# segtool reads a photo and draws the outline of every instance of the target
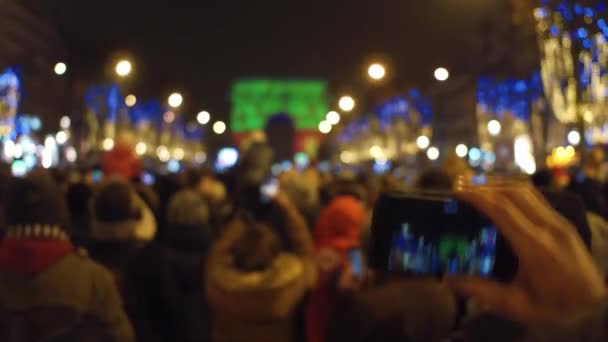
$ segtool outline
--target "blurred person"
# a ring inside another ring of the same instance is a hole
[[[305,321],[306,338],[308,342],[319,342],[324,341],[328,330],[327,324],[334,313],[337,295],[341,288],[340,283],[348,285],[352,282],[357,282],[349,271],[349,252],[355,249],[360,249],[362,244],[362,230],[366,220],[365,208],[361,199],[347,194],[335,197],[321,212],[314,231],[314,239],[317,263],[320,271],[319,281],[310,295],[306,306]]]
[[[454,327],[456,315],[456,302],[452,293],[444,286],[438,282],[428,279],[409,279],[390,282],[357,292],[348,293],[338,300],[339,313],[333,315],[328,325],[328,341],[371,342],[400,341],[444,341]]]
[[[590,178],[580,179],[578,176],[570,185],[567,189],[571,192],[578,195],[582,199],[586,209],[586,216],[591,232],[591,252],[604,275],[608,275],[608,223],[605,218],[608,218],[608,205],[601,189],[599,182]]]
[[[212,245],[208,259],[205,280],[208,300],[214,310],[213,341],[295,341],[297,333],[294,318],[297,307],[316,280],[316,270],[312,240],[304,219],[296,208],[283,193],[274,200],[286,218],[286,230],[291,241],[292,249],[286,250],[281,240],[274,231],[275,228],[258,222],[244,215],[236,218],[230,222],[219,239]]]
[[[66,195],[67,204],[71,218],[70,236],[71,236],[73,242],[78,246],[86,245],[90,236],[91,215],[90,204],[93,193],[92,187],[83,182],[78,182],[80,183],[71,184],[68,188]]]
[[[111,178],[113,177],[125,180],[130,180],[141,176],[142,171],[141,162],[135,153],[132,142],[126,140],[122,140],[120,137],[115,146],[111,151],[107,152],[103,155],[102,166],[104,177]]]
[[[555,186],[555,182],[552,174],[550,170],[546,169],[543,169],[539,170],[531,176],[531,180],[534,185],[539,188],[551,188]]]
[[[123,309],[117,289],[111,275],[107,270],[76,251],[68,238],[69,214],[65,199],[50,178],[40,175],[32,175],[25,178],[10,180],[6,194],[11,200],[6,203],[8,231],[0,247],[0,341],[134,341],[133,330]]]
[[[466,187],[460,189],[458,196],[478,208],[494,222],[519,259],[517,274],[511,283],[498,283],[490,279],[462,276],[449,276],[445,283],[457,294],[473,298],[490,313],[512,321],[522,327],[522,335],[514,337],[516,341],[608,341],[608,313],[607,290],[602,275],[595,265],[593,259],[569,222],[550,208],[539,193],[529,186],[474,189]],[[484,336],[479,336],[481,325],[472,324],[473,329],[465,332],[462,341],[487,341],[511,333],[514,326],[510,324],[502,325],[509,330],[500,330],[498,325]]]
[[[118,285],[122,288],[124,273],[127,265],[136,255],[138,248],[152,240],[156,231],[156,224],[153,214],[129,183],[119,180],[110,180],[100,186],[93,198],[92,206],[93,216],[90,239],[87,246],[91,257],[108,268],[115,274]]]
[[[203,197],[210,208],[210,221],[215,228],[223,223],[227,216],[229,216],[231,209],[227,199],[227,191],[225,185],[209,170],[202,170],[200,171],[191,171],[190,176],[190,187],[199,193]]]
[[[315,184],[310,182],[311,177],[295,172],[290,172],[288,173],[284,173],[280,179],[280,189],[288,196],[290,200],[300,211],[307,221],[308,225],[310,226],[314,225],[319,209],[319,191]]]
[[[193,190],[181,190],[172,196],[167,207],[167,229],[162,240],[158,240],[146,247],[137,255],[125,274],[125,299],[128,312],[140,341],[178,341],[183,342],[210,341],[211,316],[200,281],[204,274],[205,257],[213,239],[212,230],[209,224],[209,208],[201,196]]]
[[[438,168],[428,168],[421,173],[416,183],[416,187],[422,190],[441,191],[451,191],[453,184],[453,180],[450,175],[444,169]]]

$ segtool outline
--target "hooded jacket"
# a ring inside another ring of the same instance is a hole
[[[87,258],[76,254],[73,247],[65,235],[57,228],[35,226],[22,228],[28,232],[45,231],[54,238],[32,238],[24,234],[17,234],[14,230],[10,230],[0,246],[0,340],[5,341],[89,341],[134,341],[133,330],[123,308],[112,276],[106,269]]]
[[[293,247],[293,253],[283,253],[276,257],[270,267],[258,272],[244,272],[235,266],[230,250],[246,232],[247,227],[240,221],[233,222],[213,246],[209,255],[205,279],[207,297],[215,312],[215,319],[212,336],[214,341],[248,341],[292,341],[295,332],[294,321],[295,309],[316,280],[316,270],[313,260],[313,252],[312,241],[304,220],[295,207],[283,208],[287,218],[288,233]]]

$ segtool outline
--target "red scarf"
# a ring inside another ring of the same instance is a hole
[[[73,253],[74,248],[70,241],[57,239],[12,238],[6,238],[0,245],[0,270],[3,270],[22,275],[32,275],[40,273],[56,263],[61,259],[67,255]]]

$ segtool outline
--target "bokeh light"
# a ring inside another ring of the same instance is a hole
[[[464,144],[459,144],[458,146],[457,144],[455,151],[457,156],[462,158],[466,157],[469,151],[468,152],[468,147]]]
[[[222,121],[218,121],[214,123],[213,128],[214,133],[218,134],[223,134],[226,130],[226,124]]]
[[[183,102],[183,96],[179,93],[173,93],[169,96],[168,100],[168,104],[173,108],[177,108],[181,106]]]
[[[121,60],[116,64],[115,69],[117,75],[121,77],[125,77],[129,75],[131,73],[132,69],[132,65],[130,61],[126,60]]]
[[[430,160],[434,161],[438,159],[440,155],[439,149],[435,147],[430,147],[427,151],[427,156]]]
[[[210,113],[207,111],[202,111],[197,114],[197,122],[201,125],[205,125],[210,121],[211,117]]]
[[[355,100],[350,96],[343,96],[339,101],[339,105],[340,109],[346,112],[348,112],[352,111],[355,107]]]
[[[378,63],[375,63],[370,65],[368,69],[368,76],[374,80],[381,80],[385,77],[386,73],[386,70],[384,66]]]
[[[577,146],[580,144],[581,140],[581,136],[579,132],[574,130],[573,130],[569,132],[567,137],[568,141],[571,145]]]
[[[61,61],[54,66],[54,70],[55,74],[59,75],[63,75],[65,74],[67,70],[67,65]]]
[[[108,151],[112,150],[114,147],[114,140],[111,138],[107,138],[103,140],[102,145],[103,150]]]
[[[131,94],[132,95],[128,95],[125,99],[125,103],[128,107],[132,107],[136,105],[137,101],[137,99],[135,95]]]
[[[499,135],[502,129],[501,123],[499,121],[495,120],[490,120],[488,123],[488,133],[489,131],[490,135],[495,136]]]
[[[450,75],[448,70],[447,69],[443,67],[439,67],[434,71],[434,75],[435,79],[441,82],[448,80]]]
[[[63,129],[69,129],[71,125],[71,121],[69,117],[67,116],[62,116],[60,120],[60,127]]]
[[[416,141],[417,146],[421,149],[423,150],[429,147],[430,143],[430,139],[426,136],[422,135],[424,136],[419,136]]]
[[[319,131],[324,134],[326,134],[330,133],[332,129],[332,125],[327,121],[326,122],[325,120],[320,123],[319,124]]]
[[[326,121],[332,125],[335,125],[339,123],[341,118],[340,114],[335,111],[330,111],[326,116]]]

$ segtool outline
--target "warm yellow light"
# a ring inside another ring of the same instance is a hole
[[[334,111],[330,111],[326,116],[326,121],[332,125],[335,125],[339,123],[341,118],[340,114]]]
[[[488,123],[488,131],[492,136],[496,136],[500,134],[502,128],[500,122],[496,120],[490,120]]]
[[[114,140],[110,138],[107,138],[103,140],[102,144],[103,150],[108,151],[112,150],[114,147]]]
[[[66,143],[68,139],[69,138],[67,133],[64,131],[59,131],[56,135],[55,139],[57,143],[57,144],[62,145]]]
[[[319,131],[324,134],[326,134],[330,133],[332,129],[332,125],[327,121],[323,120],[319,125]]]
[[[424,136],[419,136],[417,139],[416,143],[419,148],[423,150],[429,147],[430,143],[430,139],[428,137]]]
[[[132,107],[136,105],[137,101],[137,100],[136,96],[131,94],[132,95],[128,95],[125,99],[125,103],[128,107]]]
[[[380,159],[384,157],[384,153],[382,148],[380,146],[376,145],[375,145],[371,147],[370,146],[369,152],[370,156],[375,159]]]
[[[71,126],[71,119],[67,116],[62,116],[60,120],[60,127],[65,130],[69,129]]]
[[[377,63],[371,64],[368,69],[368,76],[374,80],[380,80],[384,78],[386,74],[386,70],[384,66],[380,64]]]
[[[165,123],[172,123],[175,119],[175,113],[171,111],[166,111],[163,116],[163,121],[164,119]]]
[[[203,125],[207,124],[210,120],[211,118],[210,113],[206,111],[200,111],[197,116],[197,120],[199,124]]]
[[[427,150],[427,156],[430,160],[434,161],[438,159],[440,155],[438,148],[434,147],[432,147]]]
[[[143,142],[138,142],[140,143],[137,143],[135,148],[136,154],[142,156],[140,155],[145,155],[147,151],[147,144]]]
[[[213,128],[214,133],[218,134],[223,134],[226,130],[226,124],[222,121],[218,121],[214,123]]]
[[[175,148],[173,151],[173,158],[179,161],[184,159],[185,155],[185,151],[181,148]]]
[[[168,99],[168,104],[173,108],[177,108],[181,106],[183,102],[183,98],[181,94],[179,93],[174,93],[170,95]]]
[[[349,112],[353,110],[354,109],[356,104],[354,99],[350,96],[343,96],[339,101],[339,105],[340,109],[346,112]]]
[[[158,157],[161,162],[167,162],[171,157],[171,155],[167,147],[165,146],[159,146],[156,151]]]
[[[449,76],[450,76],[449,72],[446,68],[442,67],[440,67],[435,70],[434,75],[435,79],[442,82],[448,80]]]
[[[116,64],[115,69],[116,74],[121,77],[125,77],[127,76],[131,73],[132,69],[132,65],[130,61],[126,60],[121,60]]]
[[[467,156],[468,154],[468,147],[464,144],[459,144],[458,146],[457,144],[455,151],[457,156],[463,158]]]
[[[62,75],[66,73],[67,69],[67,65],[65,63],[61,62],[60,62],[56,64],[54,68],[54,72],[58,75]]]

